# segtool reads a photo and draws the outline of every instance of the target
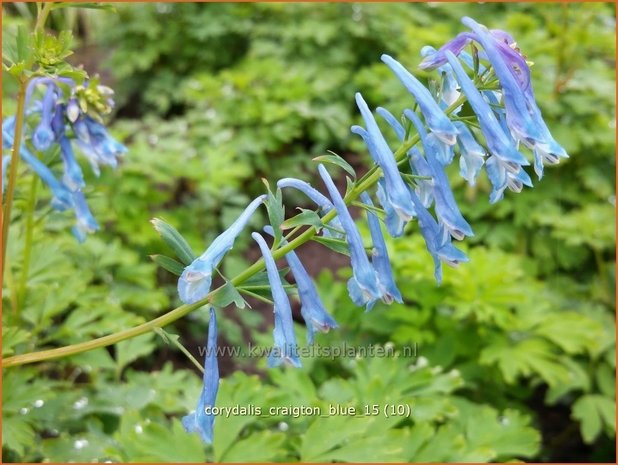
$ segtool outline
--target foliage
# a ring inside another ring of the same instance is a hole
[[[303,370],[263,370],[265,363],[246,356],[233,357],[226,375],[239,366],[252,368],[257,375],[231,374],[222,380],[218,405],[303,406],[403,404],[412,406],[411,418],[253,416],[218,417],[214,445],[205,449],[197,436],[184,433],[178,417],[193,409],[200,387],[199,378],[174,348],[153,334],[57,361],[5,369],[3,380],[3,449],[5,461],[271,461],[422,461],[613,460],[615,449],[615,229],[615,28],[612,5],[466,4],[201,5],[191,4],[119,5],[117,14],[93,11],[83,15],[92,42],[115,48],[107,64],[116,84],[121,119],[115,122],[114,135],[131,149],[118,172],[104,172],[88,198],[104,230],[79,247],[65,230],[68,219],[58,212],[47,217],[47,199],[40,197],[26,296],[20,313],[13,311],[16,297],[3,286],[3,356],[84,341],[147,321],[177,303],[173,275],[148,262],[147,255],[171,255],[148,221],[159,216],[182,232],[195,252],[200,251],[262,187],[261,176],[271,181],[291,172],[301,174],[314,157],[332,149],[359,171],[366,156],[347,130],[354,121],[351,95],[360,87],[370,90],[367,99],[403,109],[406,96],[382,68],[373,65],[382,51],[416,64],[423,44],[439,45],[462,29],[457,20],[464,13],[513,33],[520,48],[536,63],[532,68],[535,91],[550,129],[572,156],[532,188],[489,209],[487,180],[481,179],[476,187],[458,186],[459,205],[476,230],[467,251],[472,262],[446,271],[443,285],[436,289],[429,258],[416,228],[390,248],[404,303],[362,314],[347,298],[344,281],[350,270],[320,274],[318,291],[342,328],[316,339],[324,347],[380,345],[393,348],[400,356],[368,359],[306,358]],[[231,309],[220,330],[229,345],[259,344],[264,316],[256,309]],[[206,315],[201,309],[170,327],[190,349],[203,342]],[[23,261],[22,216],[13,224],[8,256],[14,276],[20,276]],[[231,275],[254,257],[240,238],[224,273]],[[20,171],[15,210],[24,211],[30,178]],[[13,113],[13,89],[5,72],[5,114]],[[547,413],[561,414],[557,424],[548,425]],[[402,356],[408,347],[417,347],[416,358]],[[26,20],[9,16],[14,25]]]

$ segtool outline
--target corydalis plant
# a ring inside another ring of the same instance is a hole
[[[380,106],[375,112],[392,128],[401,146],[394,152],[361,93],[356,93],[356,101],[366,127],[352,126],[352,132],[361,136],[374,163],[368,174],[355,182],[349,179],[346,194],[342,195],[324,165],[318,165],[318,171],[326,189],[324,194],[308,183],[292,178],[279,180],[277,192],[255,199],[240,217],[210,245],[202,257],[187,262],[178,284],[180,298],[187,304],[216,303],[220,290],[211,293],[212,274],[247,224],[248,218],[262,203],[266,204],[271,225],[264,227],[274,238],[272,251],[259,233],[252,234],[262,252],[264,263],[253,265],[247,275],[269,285],[271,298],[274,305],[274,344],[276,351],[269,359],[269,367],[285,363],[294,366],[302,366],[297,351],[289,300],[275,260],[285,256],[295,278],[301,303],[301,313],[308,327],[308,342],[313,343],[315,329],[327,331],[338,326],[329,315],[294,249],[311,238],[351,257],[352,276],[348,282],[349,294],[354,303],[369,310],[380,300],[387,304],[403,301],[394,279],[380,220],[392,237],[405,236],[407,224],[416,222],[434,263],[434,275],[439,284],[442,278],[442,262],[455,267],[469,258],[452,242],[473,235],[472,228],[460,212],[445,170],[459,155],[459,174],[472,185],[484,171],[493,187],[489,199],[492,204],[501,199],[506,189],[516,192],[533,185],[525,169],[530,163],[518,143],[532,150],[535,169],[540,178],[544,162],[554,163],[567,155],[549,133],[534,98],[528,65],[508,33],[485,28],[467,17],[462,21],[472,29],[438,49],[424,47],[422,69],[439,69],[441,76],[438,85],[427,88],[393,57],[383,55],[382,60],[410,93],[420,113],[414,107],[405,109],[399,119]],[[305,211],[284,221],[281,188],[299,189],[319,206],[316,211]],[[370,255],[348,208],[352,202],[366,210],[372,244]],[[214,403],[218,378],[205,376],[204,389],[197,408]],[[203,426],[187,425],[187,431],[200,431],[205,442],[211,442],[212,418],[198,413],[188,418],[202,419]],[[251,295],[243,286],[243,274],[225,284],[224,288],[234,288],[238,295],[220,306],[243,299],[240,294]],[[352,168],[341,158],[331,156],[328,160],[354,174]],[[458,116],[466,100],[474,112],[474,118]],[[377,185],[375,196],[381,208],[374,207],[371,191]],[[472,48],[470,55],[464,49],[472,41],[482,49]],[[293,227],[292,231],[283,238],[280,231]],[[266,273],[255,276],[265,265]]]
[[[102,116],[110,112],[114,105],[111,88],[99,85],[95,79],[78,85],[72,78],[60,77],[36,77],[31,79],[26,90],[25,103],[25,115],[32,130],[25,133],[24,140],[20,146],[20,157],[51,191],[53,208],[60,211],[73,210],[76,220],[72,232],[80,242],[86,239],[86,234],[96,231],[99,227],[88,206],[83,191],[86,186],[83,172],[73,149],[75,144],[86,158],[96,176],[100,175],[100,166],[105,165],[115,168],[118,164],[118,160],[127,150],[125,146],[111,137],[101,121]],[[13,147],[15,134],[15,116],[3,120],[3,148],[9,150]],[[63,166],[61,175],[55,174],[52,168],[43,163],[37,153],[59,153]],[[34,98],[40,94],[42,98]]]

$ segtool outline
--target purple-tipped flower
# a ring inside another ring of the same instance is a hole
[[[235,222],[215,239],[201,256],[196,259],[189,265],[184,270],[178,281],[178,293],[183,303],[187,304],[191,304],[203,299],[208,295],[211,286],[213,271],[218,265],[226,253],[233,248],[235,240],[242,231],[257,208],[264,202],[266,195],[261,195],[251,202]]]
[[[436,157],[436,145],[440,144],[436,139],[432,144],[419,117],[412,110],[405,110],[404,114],[413,124],[417,130],[425,153],[425,157],[433,179],[433,195],[435,202],[436,213],[441,222],[445,227],[445,231],[449,233],[456,239],[461,240],[465,236],[473,236],[472,228],[463,217],[458,207],[454,197],[447,177],[442,166],[438,161]],[[423,166],[417,162],[413,158],[416,168]]]
[[[414,192],[411,192],[412,198],[416,208],[419,226],[427,247],[434,261],[434,276],[439,285],[442,279],[442,273],[441,260],[449,265],[455,267],[460,263],[469,261],[468,257],[451,243],[449,236],[444,234],[441,228],[433,217],[421,203],[419,199]]]
[[[32,142],[35,148],[40,151],[45,151],[51,146],[54,140],[54,133],[52,129],[52,119],[55,111],[56,93],[56,86],[50,83],[47,88],[46,94],[43,100],[41,110],[41,119],[32,136]]]
[[[408,221],[414,216],[414,211],[407,187],[401,176],[394,156],[383,136],[372,114],[360,93],[356,93],[356,102],[366,125],[366,138],[372,142],[367,145],[374,150],[374,154],[377,164],[381,167],[384,174],[384,185],[386,193],[394,210],[404,223]]]
[[[88,233],[92,233],[98,230],[99,228],[98,224],[92,214],[86,202],[84,195],[81,191],[73,192],[73,201],[76,219],[76,224],[72,229],[73,234],[79,242],[84,242]]]
[[[203,388],[198,401],[196,410],[182,418],[182,423],[185,429],[189,433],[197,432],[205,443],[211,444],[213,439],[213,428],[215,417],[212,413],[206,414],[206,407],[212,409],[215,405],[219,384],[219,374],[217,358],[217,324],[215,310],[212,306],[210,309],[210,319],[208,329],[207,343],[204,361]]]
[[[252,232],[252,237],[257,243],[260,248],[265,264],[274,304],[274,327],[273,334],[275,346],[268,358],[268,367],[275,367],[285,363],[297,367],[301,367],[301,362],[298,356],[297,345],[294,330],[292,315],[289,300],[282,283],[273,257],[266,243],[261,235],[256,232]]]
[[[472,34],[468,32],[464,32],[457,35],[456,37],[445,44],[438,50],[431,53],[429,49],[424,49],[425,53],[421,52],[425,59],[420,63],[419,68],[424,70],[437,68],[447,63],[446,55],[446,51],[451,51],[455,56],[459,55],[464,48],[468,45],[473,38]]]
[[[393,301],[402,303],[402,296],[395,282],[385,241],[382,232],[379,219],[374,212],[368,210],[367,213],[368,222],[373,244],[372,257],[372,264],[377,273],[382,293],[382,300],[389,305]],[[361,201],[370,207],[374,207],[369,195],[364,191],[360,197]]]
[[[325,309],[312,280],[302,263],[294,251],[290,251],[285,256],[286,260],[289,265],[297,285],[301,306],[301,314],[306,324],[307,330],[307,343],[313,344],[315,331],[327,333],[330,329],[338,328],[338,325],[332,316]],[[263,231],[272,236],[274,233],[271,226],[266,226]]]
[[[391,69],[416,100],[430,130],[442,141],[448,145],[454,145],[456,141],[456,137],[457,131],[448,117],[442,110],[429,91],[410,73],[397,61],[388,55],[384,54],[381,58],[384,63]]]
[[[460,173],[463,178],[467,180],[470,185],[474,185],[477,177],[484,163],[486,153],[484,149],[476,140],[470,130],[465,123],[458,121],[454,123],[458,130],[458,145],[460,152]]]
[[[345,203],[328,172],[321,163],[318,167],[319,173],[329,193],[336,210],[342,226],[345,231],[350,253],[353,276],[348,282],[348,288],[351,298],[356,301],[362,298],[362,302],[381,297],[378,277],[366,254],[360,234],[354,223]]]

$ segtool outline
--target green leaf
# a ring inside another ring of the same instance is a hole
[[[297,226],[308,225],[316,227],[319,231],[323,226],[320,216],[314,211],[305,209],[300,209],[302,212],[293,217],[287,219],[281,224],[280,228],[283,230],[291,229]]]
[[[31,338],[30,333],[26,331],[16,327],[10,326],[2,326],[2,352],[3,356],[13,355],[15,346],[27,341]]]
[[[346,255],[350,255],[348,244],[345,240],[338,239],[330,237],[315,236],[311,239],[314,241],[322,244],[334,251],[341,254]]]
[[[118,373],[122,372],[124,367],[141,357],[151,354],[155,348],[155,345],[153,341],[154,335],[153,333],[148,333],[117,343],[116,346],[116,369]]]
[[[237,308],[243,309],[247,304],[245,300],[231,282],[227,281],[225,285],[212,296],[211,303],[214,307],[223,308],[233,303]]]
[[[172,248],[172,249],[183,264],[188,265],[192,263],[197,257],[186,240],[184,238],[175,228],[160,218],[155,218],[150,221],[157,232],[158,232],[166,244]]]
[[[285,437],[282,433],[274,433],[270,431],[260,431],[252,434],[247,437],[236,442],[233,445],[225,454],[223,458],[224,462],[236,463],[241,462],[263,463],[276,461],[274,459],[283,452],[283,448]]]
[[[149,257],[157,264],[166,270],[177,276],[179,276],[183,273],[185,266],[176,260],[170,257],[160,254],[156,254]]]
[[[580,422],[582,437],[587,444],[592,444],[601,433],[604,425],[609,433],[615,433],[616,426],[615,422],[616,414],[616,405],[615,400],[601,395],[592,394],[580,397],[575,403],[572,408],[572,417]]]
[[[321,163],[329,163],[338,166],[346,171],[354,179],[356,179],[356,175],[355,171],[351,165],[347,161],[337,154],[329,150],[331,155],[324,155],[313,158],[313,162],[314,161]]]

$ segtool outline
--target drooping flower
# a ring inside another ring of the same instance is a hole
[[[382,292],[382,300],[389,305],[392,301],[402,303],[402,296],[395,282],[387,249],[380,225],[379,219],[374,212],[367,210],[368,223],[373,244],[372,257],[372,264],[378,275],[379,282]],[[374,207],[369,195],[364,191],[360,197],[361,201],[370,207]]]
[[[384,54],[381,59],[394,73],[416,100],[430,130],[442,141],[447,145],[451,145],[455,144],[457,131],[450,120],[440,107],[431,94],[422,84],[397,61],[388,55]]]
[[[407,216],[399,214],[392,201],[387,187],[385,176],[378,181],[378,187],[377,196],[386,214],[385,222],[390,235],[393,237],[400,237],[403,233],[405,225],[408,221]],[[365,143],[370,154],[376,163],[379,158],[377,154],[377,148],[366,130],[359,126],[355,125],[351,127],[351,132],[361,136]],[[410,207],[408,211],[414,213]]]
[[[215,417],[212,413],[206,414],[206,407],[212,408],[215,404],[219,386],[219,373],[217,357],[217,326],[216,315],[214,307],[210,307],[210,318],[208,328],[207,344],[205,350],[204,365],[203,386],[195,412],[190,413],[182,418],[182,423],[185,429],[189,433],[197,432],[205,443],[211,444],[213,439],[213,429]]]
[[[518,52],[508,45],[512,38],[506,33],[497,36],[469,17],[464,17],[462,22],[474,31],[476,38],[482,45],[488,58],[492,65],[501,85],[509,128],[521,142],[534,151],[535,157],[535,170],[539,178],[543,177],[543,163],[557,164],[560,158],[568,158],[566,151],[552,137],[543,119],[534,97],[529,79],[529,69],[523,58]],[[522,82],[516,79],[523,73],[528,84],[522,87]]]
[[[73,203],[76,219],[77,220],[76,225],[72,228],[72,232],[79,242],[85,241],[87,233],[92,233],[98,230],[99,228],[98,224],[92,214],[86,202],[84,195],[81,191],[76,191],[72,193],[73,199]]]
[[[315,332],[318,331],[326,333],[331,329],[338,328],[338,325],[332,316],[326,311],[313,282],[310,276],[297,255],[293,250],[284,255],[296,282],[301,305],[301,314],[305,322],[307,329],[307,342],[313,345]],[[271,226],[266,226],[263,231],[272,236],[274,233]],[[285,239],[281,244],[286,244]]]
[[[274,327],[273,334],[275,346],[270,354],[268,358],[268,367],[275,367],[285,363],[297,367],[301,367],[301,362],[298,356],[297,344],[295,336],[291,309],[288,297],[286,293],[280,278],[275,261],[266,243],[261,235],[255,232],[251,236],[257,242],[263,256],[274,303]]]
[[[77,144],[86,157],[88,158],[95,174],[98,176],[100,172],[99,165],[108,165],[114,168],[117,166],[119,157],[128,151],[126,147],[111,137],[104,126],[89,116],[80,116],[73,124],[73,128],[77,137]]]
[[[417,147],[413,147],[408,153],[410,165],[413,173],[414,173],[421,178],[415,180],[415,191],[421,202],[425,208],[429,208],[433,202],[434,196],[433,197],[434,184],[432,171],[428,164],[426,159],[421,154]]]
[[[65,133],[64,112],[65,108],[62,104],[58,104],[53,118],[51,126],[55,134],[55,138],[60,146],[60,150],[64,166],[63,182],[71,191],[75,191],[85,186],[82,170],[75,158],[71,143]]]
[[[414,211],[407,187],[401,176],[394,156],[382,134],[372,114],[360,93],[356,93],[356,102],[365,123],[367,132],[368,139],[371,140],[371,146],[375,152],[374,155],[377,163],[382,169],[384,177],[384,188],[387,195],[394,210],[404,223],[408,221],[414,216]]]
[[[490,153],[499,163],[499,169],[516,174],[523,168],[520,167],[529,165],[529,163],[523,155],[519,152],[508,134],[504,132],[493,111],[469,78],[456,58],[453,54],[447,51],[447,58],[453,69],[463,91],[466,95],[471,106],[476,114]],[[506,183],[506,173],[503,177]],[[494,186],[494,188],[501,188],[502,186]]]
[[[179,296],[183,303],[187,304],[191,304],[203,299],[208,295],[211,286],[213,270],[216,268],[227,252],[233,248],[235,240],[242,231],[253,214],[266,198],[266,195],[261,195],[252,201],[232,225],[217,237],[200,257],[196,258],[192,263],[185,268],[178,282],[178,290]]]
[[[420,200],[412,190],[411,195],[417,211],[417,215],[419,226],[427,247],[434,261],[434,276],[439,285],[442,279],[442,273],[441,260],[451,266],[456,266],[460,263],[469,261],[468,257],[451,243],[449,234],[444,234],[441,228],[428,210],[421,204]]]
[[[370,300],[380,298],[381,294],[379,287],[379,282],[377,274],[369,261],[359,232],[354,223],[345,203],[328,172],[321,163],[318,167],[319,173],[328,191],[336,210],[342,226],[345,231],[350,253],[353,276],[348,282],[348,290],[352,299],[356,302],[359,301],[365,302]]]
[[[454,123],[458,131],[457,142],[460,152],[460,173],[463,178],[467,180],[470,185],[474,185],[477,177],[485,161],[485,157],[486,153],[484,149],[476,140],[467,125],[459,120]]]
[[[54,113],[56,101],[56,86],[50,83],[47,88],[45,96],[42,102],[41,111],[41,119],[38,125],[35,129],[32,136],[32,142],[35,148],[40,151],[45,151],[51,146],[54,140],[54,133],[52,129],[52,120]]]
[[[447,177],[443,167],[438,161],[435,155],[435,149],[438,141],[432,142],[426,132],[419,117],[412,110],[405,110],[404,114],[413,124],[417,130],[425,153],[425,158],[433,180],[433,194],[436,212],[441,224],[445,225],[445,231],[452,235],[456,239],[461,240],[465,236],[473,236],[472,228],[464,218],[458,207],[453,194]],[[416,164],[415,166],[419,167],[422,165]],[[425,173],[421,175],[426,175],[430,173]]]

